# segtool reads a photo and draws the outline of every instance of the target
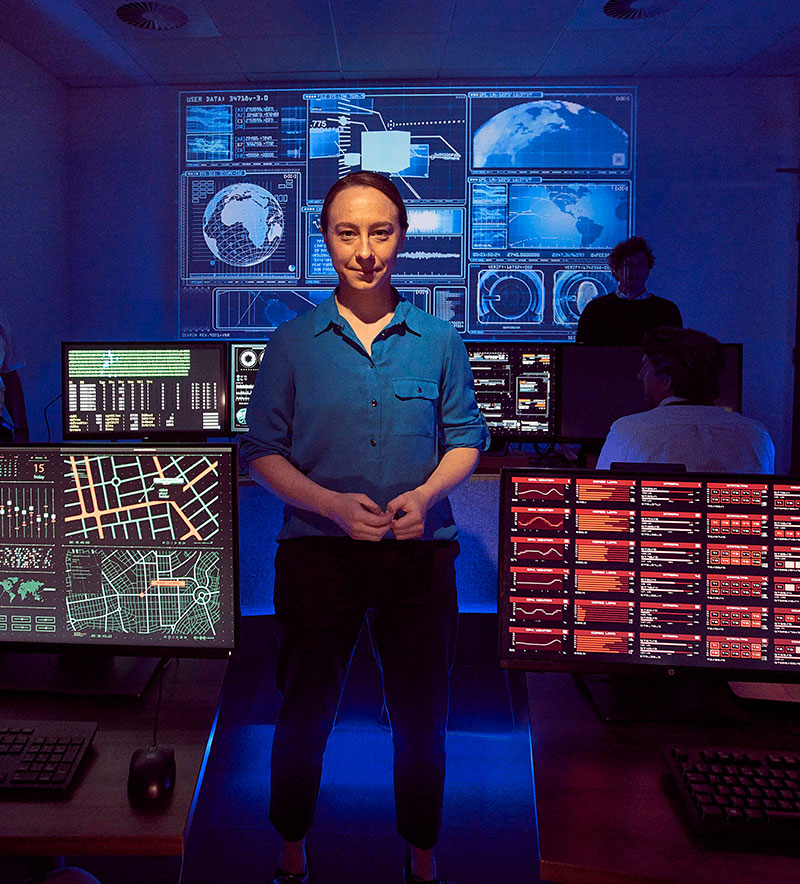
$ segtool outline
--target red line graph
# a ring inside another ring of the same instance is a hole
[[[541,589],[551,591],[563,591],[564,585],[564,580],[562,577],[554,576],[549,580],[543,577],[517,572],[513,575],[514,585],[526,589]]]
[[[518,497],[524,499],[544,499],[549,500],[556,499],[563,500],[565,497],[563,490],[559,488],[535,488],[520,488],[517,492]]]
[[[561,650],[563,646],[563,640],[559,638],[555,638],[547,640],[543,639],[533,639],[529,637],[522,639],[518,637],[515,640],[515,646],[534,649],[547,650]]]
[[[517,525],[521,528],[539,528],[540,530],[555,529],[561,529],[565,526],[563,517],[554,516],[549,519],[543,515],[534,515],[525,517],[517,516]]]
[[[513,612],[514,616],[520,619],[529,620],[557,621],[563,619],[563,606],[559,604],[547,606],[541,605],[532,606],[512,603]]]

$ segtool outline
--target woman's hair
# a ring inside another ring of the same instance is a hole
[[[350,174],[338,180],[329,190],[323,203],[320,219],[320,228],[324,237],[327,233],[327,229],[330,207],[336,196],[343,190],[350,187],[371,187],[381,192],[394,204],[397,209],[401,229],[405,232],[408,227],[407,211],[401,195],[394,183],[387,177],[378,173],[361,171]]]
[[[697,402],[712,404],[719,394],[719,378],[724,366],[724,350],[718,340],[698,330],[669,327],[662,327],[645,333],[642,344],[656,374],[669,376],[671,383],[671,394]]]
[[[617,244],[611,251],[608,256],[608,264],[612,271],[616,273],[626,259],[639,252],[644,252],[648,260],[648,265],[651,270],[654,265],[655,259],[653,253],[645,239],[640,236],[634,236]]]

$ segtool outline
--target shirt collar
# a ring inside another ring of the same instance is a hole
[[[686,402],[686,397],[675,396],[674,395],[668,396],[661,401],[657,407],[661,407],[670,405],[676,403]]]
[[[618,297],[624,300],[644,300],[652,296],[652,292],[646,289],[644,292],[634,298],[630,298],[626,295],[618,288],[613,293]]]
[[[315,308],[313,319],[313,329],[314,337],[333,326],[344,327],[344,320],[339,313],[336,305],[335,296],[337,289],[324,301]],[[394,293],[398,300],[392,320],[387,327],[388,329],[401,325],[414,334],[421,337],[421,329],[412,304],[401,295],[392,287]]]

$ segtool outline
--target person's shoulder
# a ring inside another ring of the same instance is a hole
[[[623,416],[614,421],[611,427],[617,434],[625,434],[634,433],[646,428],[656,427],[660,424],[661,416],[658,408],[645,411]]]
[[[759,421],[753,418],[744,415],[738,412],[721,409],[725,415],[728,422],[734,425],[751,430],[754,434],[769,435],[768,431],[764,425]]]
[[[646,299],[646,303],[649,302],[652,306],[672,310],[679,310],[675,302],[667,298],[655,294],[651,294],[649,298]]]
[[[620,300],[614,292],[601,295],[589,301],[583,308],[582,315],[613,305]]]
[[[332,295],[312,309],[302,313],[280,324],[271,335],[270,346],[274,343],[295,342],[315,333],[325,322],[325,318],[330,312],[330,300],[334,297]]]

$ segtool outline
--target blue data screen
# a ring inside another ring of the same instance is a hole
[[[544,341],[571,340],[585,303],[617,287],[605,263],[610,249],[634,230],[636,95],[634,88],[593,87],[489,88],[471,86],[351,87],[339,85],[333,88],[182,92],[180,96],[180,332],[183,337],[264,340],[282,323],[321,303],[337,281],[318,222],[322,201],[333,182],[354,171],[376,171],[393,178],[407,206],[410,226],[392,278],[399,289],[413,292],[415,304],[450,322],[467,339],[521,338]]]

